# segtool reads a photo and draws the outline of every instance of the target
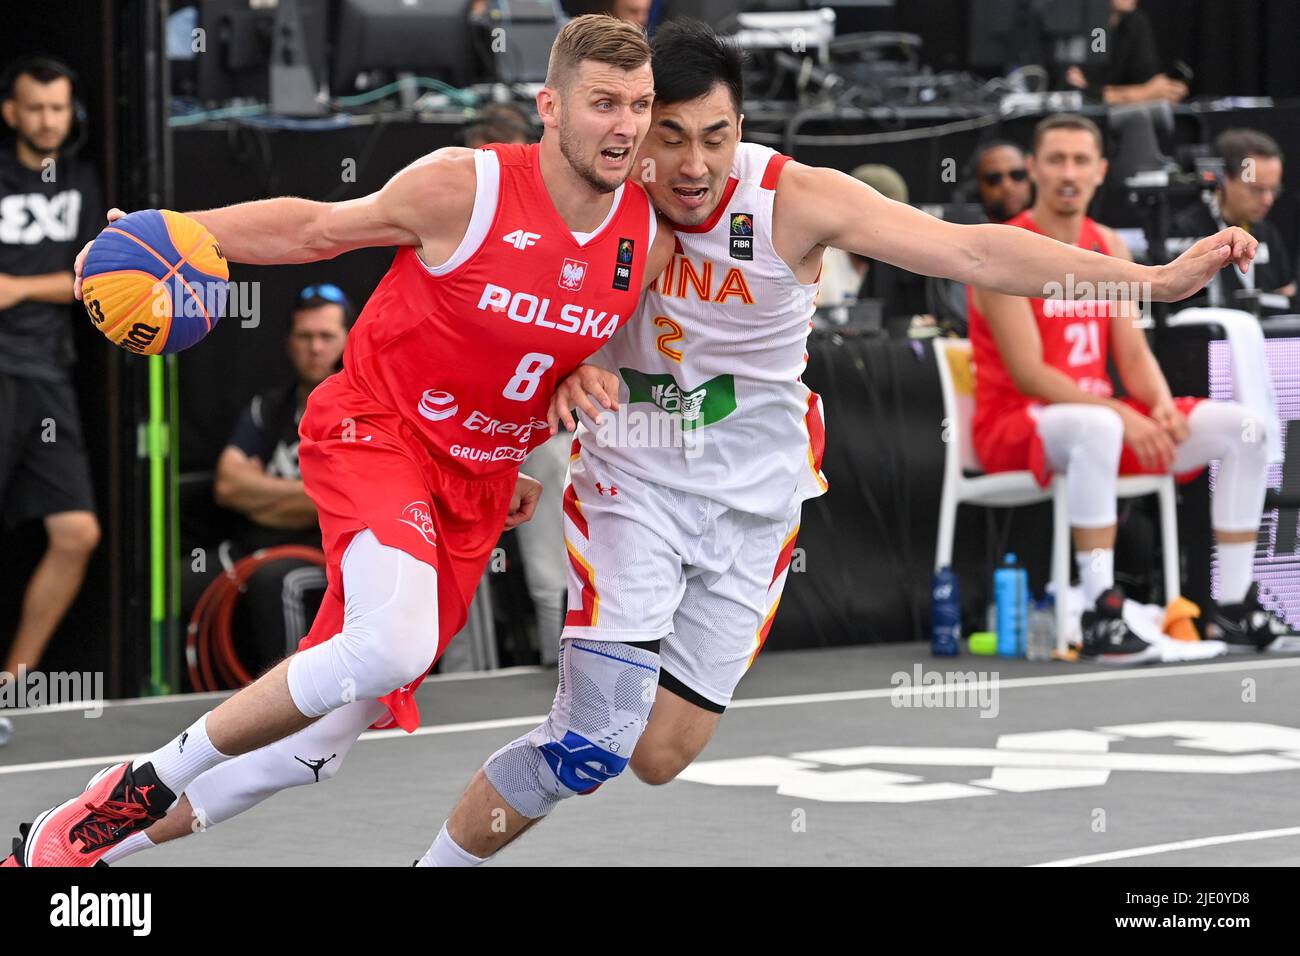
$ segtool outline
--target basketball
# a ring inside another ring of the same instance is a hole
[[[215,327],[225,307],[229,276],[228,265],[215,239],[206,228],[192,218],[170,210],[144,210],[127,215],[104,228],[92,244],[83,266],[83,303],[94,324],[111,342],[139,355],[172,354],[194,345]]]

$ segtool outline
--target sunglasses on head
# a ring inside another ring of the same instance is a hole
[[[339,287],[331,283],[309,285],[302,289],[299,294],[300,303],[315,298],[320,298],[330,302],[346,306],[348,302],[346,295]]]
[[[1005,174],[1014,182],[1023,182],[1027,180],[1028,176],[1027,169],[1021,168],[1012,170],[1004,174],[1003,172],[992,172],[984,174],[980,177],[983,183],[991,188],[997,187],[1001,182]]]

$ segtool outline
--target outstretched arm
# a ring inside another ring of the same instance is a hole
[[[960,225],[946,222],[888,198],[841,172],[789,162],[784,169],[777,194],[776,219],[783,254],[800,259],[830,245],[921,274],[938,276],[1012,295],[1048,298],[1084,285],[1106,283],[1122,295],[1143,296],[1148,292],[1154,301],[1178,301],[1198,291],[1230,260],[1244,269],[1254,256],[1257,241],[1235,226],[1199,241],[1170,264],[1152,267],[1119,260],[1053,240],[1023,229],[994,224]]]
[[[229,261],[263,265],[304,263],[328,259],[351,250],[374,246],[415,245],[440,261],[450,255],[462,237],[472,211],[476,183],[472,150],[451,146],[433,152],[399,171],[379,191],[358,199],[334,203],[319,202],[293,197],[279,197],[187,214],[209,229]],[[76,297],[81,298],[81,272],[89,243],[76,259]],[[110,210],[109,222],[122,216],[121,210]]]
[[[475,183],[471,150],[457,147],[439,150],[420,159],[398,172],[378,191],[358,199],[328,204],[287,196],[187,214],[210,230],[230,261],[264,265],[299,263],[328,259],[351,250],[373,246],[419,245],[432,227],[462,206],[467,195],[472,206]]]

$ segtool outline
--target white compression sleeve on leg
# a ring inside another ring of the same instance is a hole
[[[287,683],[295,705],[305,716],[320,716],[354,701],[378,699],[428,672],[438,647],[437,575],[433,567],[401,550],[382,545],[371,530],[359,531],[343,556],[342,565],[345,612],[342,631],[325,642],[295,654],[290,661]]]
[[[204,827],[223,822],[249,809],[281,790],[325,781],[334,776],[360,735],[388,711],[378,700],[354,702],[332,712],[301,731],[224,763],[197,778],[185,790],[199,826]]]
[[[1190,436],[1179,446],[1174,465],[1174,472],[1188,471],[1217,459],[1220,463],[1211,506],[1213,530],[1233,532],[1255,531],[1259,528],[1267,487],[1268,459],[1268,423],[1260,419],[1247,407],[1233,402],[1203,401],[1196,406],[1188,417]]]
[[[1043,442],[1047,461],[1052,471],[1066,475],[1068,510],[1071,526],[1082,528],[1105,528],[1117,522],[1117,487],[1119,463],[1123,445],[1123,423],[1118,413],[1107,406],[1063,403],[1045,406],[1037,412],[1037,431]]]

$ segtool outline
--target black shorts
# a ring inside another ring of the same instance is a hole
[[[73,385],[0,373],[0,499],[5,529],[25,521],[67,511],[94,511],[94,495]]]

